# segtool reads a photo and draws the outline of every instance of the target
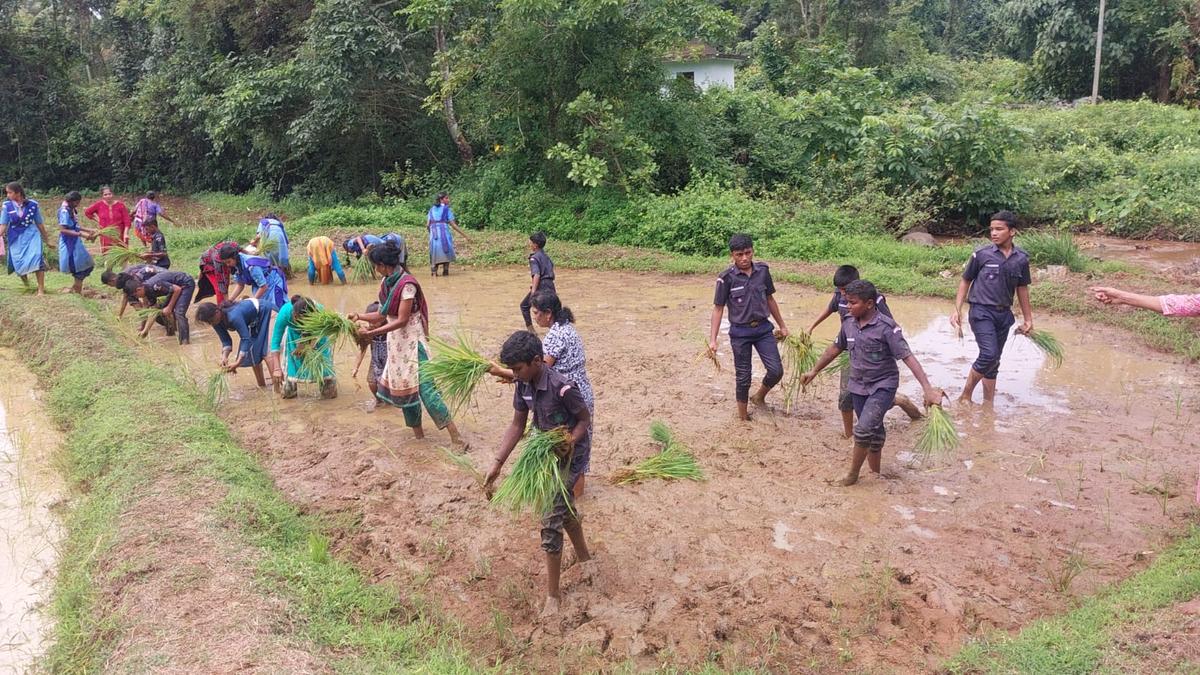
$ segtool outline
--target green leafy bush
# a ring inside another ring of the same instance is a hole
[[[1072,272],[1084,272],[1088,267],[1088,261],[1081,253],[1071,234],[1067,232],[1036,232],[1020,234],[1016,243],[1027,253],[1032,264],[1036,266],[1057,265],[1067,266]]]

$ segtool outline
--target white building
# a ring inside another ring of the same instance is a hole
[[[691,82],[703,92],[714,85],[734,89],[736,65],[746,58],[741,56],[721,53],[712,47],[699,44],[691,44],[680,51],[668,54],[663,64],[665,80],[684,79]]]

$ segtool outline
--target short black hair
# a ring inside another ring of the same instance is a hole
[[[103,285],[116,286],[116,280],[119,275],[111,270],[102,271],[100,278]]]
[[[734,252],[753,248],[753,243],[752,239],[748,234],[740,233],[732,236],[729,241],[729,248],[730,252]]]
[[[852,296],[862,301],[876,302],[878,295],[876,287],[870,282],[866,280],[858,279],[847,284],[844,289],[844,296]]]
[[[537,336],[526,330],[522,330],[513,333],[504,343],[500,351],[500,362],[509,366],[519,363],[529,363],[544,356],[542,344]]]
[[[369,304],[366,309],[366,313],[378,312],[380,309],[380,302],[376,301]]]
[[[544,249],[547,241],[546,235],[542,232],[538,231],[533,233],[529,236],[529,240],[533,243],[540,249]]]
[[[209,302],[205,302],[198,305],[195,315],[197,320],[206,323],[212,324],[218,312],[219,308],[215,303]]]
[[[129,277],[122,286],[122,288],[128,297],[135,297],[137,289],[143,285],[135,278]]]
[[[289,301],[292,306],[292,316],[296,319],[301,318],[311,310],[316,309],[316,304],[310,299],[298,294],[291,296]]]
[[[228,260],[235,259],[240,251],[237,244],[227,243],[220,246],[218,250],[218,259],[223,260]]]
[[[989,222],[1000,221],[1005,223],[1009,229],[1016,227],[1018,220],[1016,214],[1008,210],[1002,210],[993,214],[990,218]]]
[[[81,192],[74,190],[67,192],[64,199],[67,203],[81,201],[82,197]]]
[[[852,282],[860,279],[860,274],[856,267],[852,265],[841,265],[835,272],[833,278],[833,283],[836,288],[841,288],[846,286]]]

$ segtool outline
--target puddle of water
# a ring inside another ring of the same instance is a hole
[[[1188,265],[1200,259],[1200,243],[1162,240],[1133,240],[1097,235],[1075,235],[1074,240],[1084,255],[1101,259],[1133,263],[1157,271],[1161,271]],[[954,236],[934,236],[939,244],[965,244],[970,240]],[[1021,245],[1019,236],[1016,245]]]
[[[61,442],[61,437],[50,423],[34,389],[34,377],[6,350],[0,350],[0,371],[7,375],[0,380],[0,521],[5,523],[3,548],[0,552],[0,671],[27,672],[42,652],[49,623],[42,609],[51,589],[52,570],[57,558],[56,544],[60,539],[60,527],[50,509],[62,493],[61,485],[52,467],[52,454]]]

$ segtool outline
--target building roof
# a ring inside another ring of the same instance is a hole
[[[722,52],[710,45],[697,42],[692,42],[678,49],[668,51],[664,56],[664,60],[674,62],[692,62],[707,59],[721,59],[741,61],[745,61],[747,57],[737,54]]]

